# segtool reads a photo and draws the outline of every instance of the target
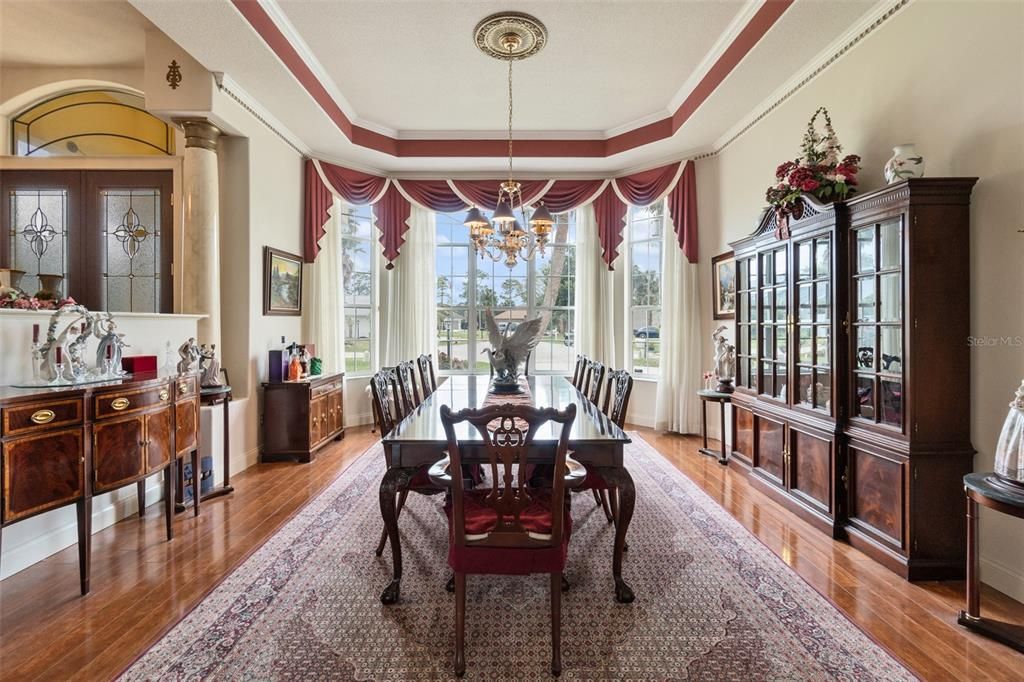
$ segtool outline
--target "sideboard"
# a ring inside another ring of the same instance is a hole
[[[308,463],[315,458],[316,452],[332,439],[338,440],[344,436],[344,372],[313,376],[300,381],[274,382],[263,383],[264,395],[261,419],[263,438],[261,462],[292,460]]]
[[[0,529],[46,511],[72,504],[76,504],[81,594],[89,592],[92,496],[135,483],[140,484],[153,473],[164,472],[164,508],[168,541],[173,537],[173,489],[177,459],[190,453],[195,471],[199,465],[199,376],[155,373],[139,374],[109,382],[74,386],[19,388],[0,386]],[[145,509],[144,487],[140,485],[140,509]]]

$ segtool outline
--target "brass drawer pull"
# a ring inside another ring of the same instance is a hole
[[[126,398],[122,397],[116,399],[111,402],[111,408],[117,411],[121,411],[129,407],[130,401]]]
[[[47,409],[41,409],[33,413],[30,418],[32,422],[40,425],[50,423],[55,419],[56,415],[54,411]]]
[[[169,398],[169,393],[167,389],[162,389],[159,394],[159,397],[161,401],[167,401]]]

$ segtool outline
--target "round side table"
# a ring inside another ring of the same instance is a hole
[[[228,385],[212,387],[200,387],[200,405],[205,406],[211,406],[222,405],[223,413],[223,484],[210,490],[206,494],[201,494],[201,472],[193,472],[193,495],[198,497],[200,502],[232,493],[234,489],[230,484],[230,445],[229,422],[229,404],[232,399],[232,388]],[[187,507],[180,503],[175,506],[177,511],[182,511]],[[182,490],[184,489],[184,481],[181,482]]]
[[[728,464],[726,441],[726,434],[725,405],[731,403],[732,394],[705,389],[696,391],[701,400],[701,409],[702,419],[701,423],[702,447],[698,450],[702,454],[718,458],[719,463],[724,465]],[[715,402],[719,404],[721,431],[721,450],[720,454],[708,448],[707,425],[707,402]]]
[[[970,473],[963,478],[967,502],[967,544],[966,609],[959,612],[958,623],[970,629],[1024,653],[1024,624],[1013,624],[982,617],[980,611],[980,584],[978,538],[978,506],[981,505],[1018,518],[1024,518],[1024,492],[998,479],[994,473]]]

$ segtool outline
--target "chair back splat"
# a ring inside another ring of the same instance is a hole
[[[423,398],[424,400],[437,389],[437,383],[433,365],[432,355],[427,354],[422,354],[417,358],[416,363],[418,367],[421,385],[423,389]]]
[[[591,361],[589,369],[589,383],[585,391],[589,400],[596,406],[599,402],[606,369],[602,362],[595,361]]]
[[[577,355],[571,384],[578,389],[581,388],[588,360],[584,355],[581,354]]]
[[[371,377],[370,384],[374,417],[382,437],[394,429],[399,419],[395,398],[393,377],[394,370],[385,369],[376,373]]]
[[[486,533],[474,533],[472,528],[467,529],[465,493],[461,476],[452,476],[452,511],[453,541],[456,546],[519,548],[560,547],[564,531],[563,514],[559,512],[565,504],[565,484],[562,476],[554,476],[550,493],[551,524],[550,533],[541,533],[525,524],[524,513],[532,506],[539,491],[530,488],[528,458],[537,430],[548,422],[561,424],[556,450],[550,463],[556,472],[564,471],[571,427],[576,415],[576,406],[571,404],[563,411],[547,408],[539,409],[524,405],[499,404],[477,410],[465,409],[453,414],[447,405],[442,406],[440,415],[447,437],[451,471],[461,471],[463,450],[455,433],[455,425],[466,421],[481,434],[491,488],[486,495],[474,494],[474,503],[489,508],[493,524]]]
[[[618,370],[609,373],[603,411],[609,419],[619,427],[623,428],[633,385],[633,378],[627,370]]]

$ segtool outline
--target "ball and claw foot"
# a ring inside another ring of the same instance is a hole
[[[448,580],[445,585],[445,590],[450,593],[455,593],[455,578],[453,574]]]
[[[385,588],[380,597],[381,602],[386,605],[390,605],[398,602],[400,597],[400,580],[394,580]]]
[[[571,586],[564,574],[561,578],[561,592],[565,592],[569,591]]]
[[[630,587],[624,580],[618,579],[615,586],[616,600],[620,603],[632,603],[635,599],[635,595],[633,591]]]

